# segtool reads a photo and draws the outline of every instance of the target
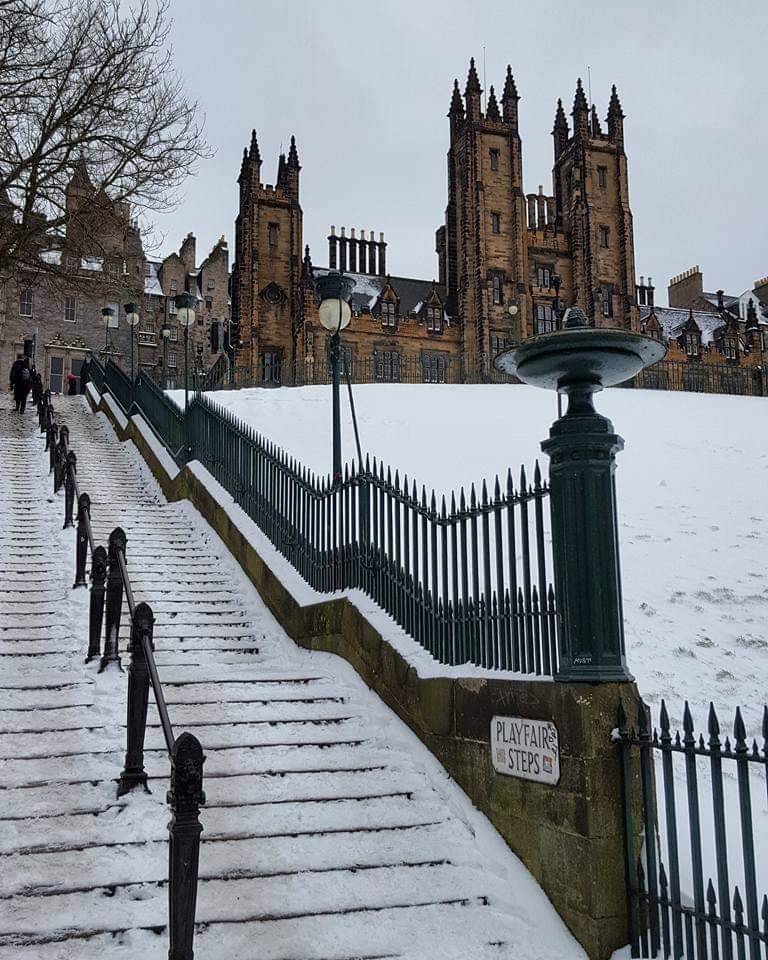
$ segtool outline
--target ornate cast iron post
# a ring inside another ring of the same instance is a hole
[[[127,726],[127,744],[124,768],[120,776],[117,789],[117,797],[122,796],[138,785],[147,788],[147,777],[144,767],[144,748],[150,679],[150,675],[145,650],[145,642],[153,649],[153,630],[154,618],[151,608],[143,602],[136,606],[132,620],[130,644],[130,663],[128,671]]]
[[[574,306],[566,311],[562,330],[532,338],[496,359],[499,367],[536,386],[554,388],[568,397],[568,411],[551,426],[549,438],[541,446],[550,457],[550,494],[556,594],[561,620],[558,681],[602,682],[633,680],[625,656],[615,480],[615,454],[623,449],[623,439],[615,433],[611,421],[596,412],[591,396],[605,386],[621,383],[664,355],[664,345],[648,337],[618,329],[590,328],[584,311]]]
[[[191,733],[184,732],[176,739],[173,747],[170,789],[166,797],[173,813],[169,825],[169,960],[192,960],[198,875],[200,836],[202,829],[199,818],[199,807],[205,804],[205,795],[202,788],[204,755],[200,743]]]
[[[75,494],[76,454],[72,451],[68,451],[64,467],[65,508],[64,515],[64,529],[69,528],[73,526],[73,513]]]
[[[86,663],[100,656],[101,650],[101,638],[105,599],[105,585],[107,573],[107,552],[103,546],[98,546],[93,550],[92,563],[92,583],[90,599],[89,622],[89,645],[86,659]]]
[[[119,631],[123,593],[123,581],[117,552],[121,551],[125,555],[127,541],[126,536],[121,528],[116,528],[109,536],[108,551],[108,570],[106,592],[106,618],[104,652],[101,658],[99,672],[103,671],[113,661],[122,670],[119,652]]]
[[[87,586],[86,572],[86,566],[88,543],[87,522],[90,518],[90,499],[87,493],[82,493],[78,499],[76,541],[76,574],[73,589]]]

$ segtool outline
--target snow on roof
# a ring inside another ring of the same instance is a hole
[[[50,265],[61,265],[62,255],[61,250],[45,250],[40,255],[40,259],[44,262]]]
[[[640,316],[641,322],[647,320],[651,313],[654,313],[662,327],[662,334],[665,340],[675,339],[681,335],[683,328],[690,316],[690,310],[683,308],[648,307],[640,306]],[[725,324],[719,314],[703,311],[693,311],[693,316],[701,332],[701,341],[704,346],[713,342],[716,331]]]
[[[348,273],[348,276],[353,279],[355,284],[351,300],[352,309],[358,311],[368,311],[372,310],[385,287],[388,279],[400,299],[400,310],[403,315],[416,311],[432,293],[432,281],[392,276],[388,278],[376,275]],[[329,272],[328,268],[314,267],[314,276],[324,276]],[[436,288],[441,299],[445,299],[444,289],[438,284]]]
[[[144,289],[144,293],[147,295],[163,296],[163,292],[159,277],[160,262],[147,260],[146,263],[149,273],[145,276]]]
[[[81,265],[82,269],[92,271],[103,271],[103,258],[97,257],[83,257],[81,260]]]

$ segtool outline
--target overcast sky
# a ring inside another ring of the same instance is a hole
[[[501,92],[506,64],[511,63],[518,87],[526,192],[551,191],[552,125],[558,95],[570,114],[577,77],[591,68],[592,98],[604,120],[611,84],[616,82],[624,111],[638,275],[652,275],[664,305],[669,277],[697,263],[703,269],[705,289],[740,293],[768,272],[765,169],[768,152],[768,125],[765,121],[767,0],[580,0],[455,2],[451,0],[293,0],[227,0],[172,0],[174,46],[191,96],[200,100],[214,157],[203,162],[179,209],[157,218],[164,254],[176,248],[188,231],[196,233],[200,260],[222,233],[232,245],[240,156],[255,126],[263,160],[262,179],[274,184],[278,155],[295,133],[300,157],[304,235],[316,264],[326,265],[329,224],[385,231],[391,273],[428,278],[437,276],[434,231],[443,221],[446,193],[447,114],[454,76],[464,88],[470,55],[475,55],[482,82],[484,45],[487,83]]]

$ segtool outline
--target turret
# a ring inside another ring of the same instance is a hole
[[[510,64],[508,65],[502,99],[503,120],[517,129],[518,121],[518,103],[520,99],[512,73]]]
[[[554,149],[555,161],[559,158],[566,146],[569,136],[569,128],[566,116],[563,107],[562,100],[558,99],[555,119],[552,133],[554,140]]]
[[[608,135],[611,142],[622,144],[624,136],[623,125],[624,116],[615,85],[613,85],[609,106],[608,117],[607,115]]]
[[[589,128],[589,110],[581,79],[578,78],[572,114],[574,130],[574,136],[586,140],[588,136]]]
[[[474,58],[471,58],[467,81],[465,90],[466,115],[468,120],[472,120],[476,121],[481,119],[481,97],[482,91],[476,69]]]
[[[501,122],[501,116],[493,85],[491,85],[486,110],[486,120],[492,122]]]

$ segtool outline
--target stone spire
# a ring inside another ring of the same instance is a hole
[[[603,135],[599,119],[597,114],[596,107],[592,104],[591,111],[591,135],[595,137]]]
[[[588,134],[588,129],[589,109],[583,88],[581,78],[578,78],[572,113],[574,128],[574,136],[581,136],[585,138]]]
[[[490,85],[489,97],[486,110],[486,119],[493,122],[501,122],[501,117],[493,85]]]
[[[520,98],[516,86],[510,65],[507,65],[507,69],[502,98],[503,117],[505,122],[509,122],[516,126],[518,118],[518,102]]]
[[[623,121],[625,116],[622,109],[615,84],[613,86],[609,106],[607,121],[609,139],[614,142],[623,143]]]
[[[475,120],[479,120],[481,116],[481,97],[482,91],[476,69],[474,58],[471,58],[467,81],[465,89],[466,113],[468,119]]]
[[[253,129],[251,134],[250,147],[248,156],[251,161],[255,161],[259,165],[261,165],[262,159],[260,153],[255,129]]]
[[[299,160],[296,145],[295,138],[292,134],[290,141],[290,145],[287,162],[287,166],[290,168],[300,169]]]
[[[552,132],[554,140],[554,144],[555,160],[559,157],[566,146],[569,136],[569,127],[561,99],[558,99],[554,124]]]
[[[464,107],[462,98],[459,87],[458,79],[455,79],[450,107],[448,116],[452,119],[463,120],[464,118]]]

